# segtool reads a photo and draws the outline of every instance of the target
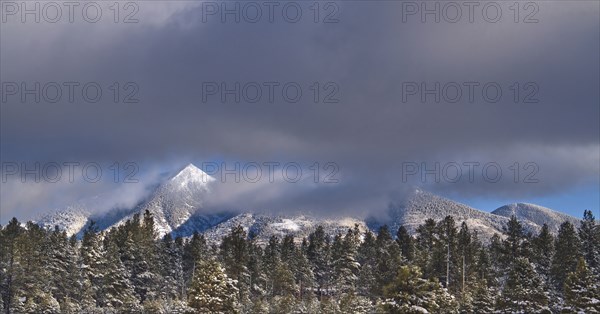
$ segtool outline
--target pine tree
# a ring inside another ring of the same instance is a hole
[[[76,262],[76,252],[68,239],[65,231],[60,231],[57,225],[52,233],[50,231],[47,248],[48,254],[45,268],[52,274],[49,284],[52,294],[61,306],[61,309],[68,308],[73,309],[77,307],[72,300],[77,296],[79,285],[78,287],[77,274],[78,268]]]
[[[273,286],[273,295],[278,296],[290,297],[294,297],[297,293],[297,287],[295,282],[294,273],[289,269],[288,265],[283,263],[279,263],[276,268],[274,273]]]
[[[122,260],[130,275],[130,280],[133,286],[137,296],[141,303],[158,299],[160,292],[162,279],[159,260],[158,244],[155,240],[156,234],[153,217],[150,212],[146,209],[142,221],[139,214],[134,214],[132,219],[123,226],[122,234],[119,238],[123,238],[122,250]]]
[[[412,237],[404,226],[400,226],[397,232],[396,240],[401,250],[402,256],[409,262],[413,261],[415,253],[415,245],[414,241]]]
[[[265,298],[255,298],[252,304],[252,308],[249,311],[249,313],[254,314],[262,314],[269,313],[270,309],[270,305],[269,304]]]
[[[594,216],[590,210],[585,210],[583,218],[580,225],[579,232],[579,237],[581,240],[582,247],[582,252],[588,266],[595,274],[600,275],[600,239],[597,238],[597,231],[598,227],[596,224]]]
[[[296,313],[319,313],[320,307],[320,303],[314,294],[307,294],[305,298],[299,302],[298,303]]]
[[[548,280],[550,273],[550,268],[552,263],[552,259],[554,254],[554,236],[550,233],[548,225],[544,224],[540,232],[532,241],[532,249],[531,260],[534,264],[539,274],[546,280]]]
[[[495,313],[495,298],[493,294],[493,290],[489,288],[485,280],[479,280],[474,283],[471,296],[471,310],[468,312],[485,314],[488,313]]]
[[[425,313],[429,312],[440,313],[453,313],[457,311],[458,304],[450,294],[441,285],[437,280],[431,280],[423,279],[421,271],[417,266],[406,265],[399,268],[396,276],[393,281],[384,287],[384,295],[387,300],[384,306],[387,313]]]
[[[295,276],[297,284],[298,282],[299,294],[300,294],[299,299],[303,302],[306,298],[310,299],[312,295],[305,297],[306,291],[310,291],[314,287],[315,283],[315,278],[309,261],[307,257],[306,252],[308,247],[308,243],[306,239],[303,239],[302,245],[300,249],[295,250],[294,262],[296,271]]]
[[[330,245],[328,237],[325,234],[323,226],[318,226],[314,232],[309,235],[307,251],[307,256],[311,264],[317,287],[317,293],[320,298],[324,292],[330,285],[331,274],[330,255]]]
[[[432,260],[433,270],[433,277],[441,279],[446,288],[454,290],[458,287],[459,279],[459,271],[460,265],[458,255],[458,234],[454,219],[450,216],[448,216],[438,223],[436,230],[438,240],[434,244],[434,248]]]
[[[480,243],[477,252],[477,256],[475,266],[475,270],[477,279],[483,280],[490,286],[495,286],[497,273],[494,267],[490,257],[489,248],[482,246]]]
[[[62,278],[68,286],[65,299],[60,303],[62,313],[69,314],[73,314],[82,312],[82,308],[79,300],[82,300],[82,284],[79,263],[78,265],[79,257],[77,247],[78,243],[75,235],[72,235],[69,239],[65,251],[65,256],[68,256],[68,260],[64,261],[65,268],[69,269],[66,278]]]
[[[595,279],[593,275],[588,268],[584,258],[580,258],[576,270],[568,275],[564,288],[566,305],[567,305],[566,312],[577,313],[600,313],[600,284]]]
[[[185,271],[184,266],[184,262],[185,242],[183,238],[178,236],[174,241],[174,246],[171,256],[170,260],[172,266],[174,263],[174,270],[171,270],[171,274],[175,279],[178,293],[178,297],[181,301],[187,299],[185,295],[186,285]]]
[[[320,306],[319,313],[324,314],[335,314],[340,313],[340,309],[338,303],[333,299],[329,297],[323,297],[321,301],[320,302]]]
[[[421,266],[425,278],[430,278],[435,276],[434,265],[434,252],[435,246],[438,240],[437,229],[437,223],[432,219],[427,219],[423,224],[418,226],[416,230],[417,234],[416,240],[417,246],[416,264]]]
[[[16,239],[17,253],[18,274],[21,281],[20,289],[16,293],[17,298],[20,299],[17,306],[15,308],[15,312],[38,313],[60,313],[60,305],[51,293],[52,287],[47,283],[52,281],[52,274],[46,266],[50,255],[50,238],[47,231],[32,222],[28,222],[24,232]]]
[[[101,310],[97,307],[96,296],[97,287],[93,285],[90,279],[85,274],[86,268],[82,267],[85,265],[81,261],[81,257],[79,261],[80,268],[80,272],[79,270],[80,277],[79,279],[81,290],[76,299],[77,303],[80,307],[81,311],[85,313],[96,313]]]
[[[374,290],[371,292],[376,296],[382,296],[384,292],[383,287],[389,284],[396,277],[396,273],[398,269],[398,265],[405,264],[402,258],[398,244],[394,241],[388,227],[385,225],[379,228],[375,243],[376,252],[374,274],[375,283]]]
[[[174,242],[170,234],[166,234],[160,244],[160,263],[161,275],[163,279],[163,285],[161,285],[160,294],[161,300],[183,299],[185,281],[184,280],[184,276],[182,259],[183,251],[183,242],[181,238],[177,238]]]
[[[282,263],[289,266],[290,270],[295,271],[294,266],[294,260],[295,252],[296,248],[294,242],[294,236],[290,234],[283,237],[280,249],[280,258]]]
[[[502,296],[499,302],[500,307],[505,311],[516,313],[538,313],[544,311],[549,311],[548,306],[548,299],[543,289],[543,282],[539,275],[536,273],[534,268],[527,258],[519,257],[513,261],[512,266],[507,279],[506,284],[502,292]]]
[[[226,275],[225,270],[218,261],[211,259],[206,260],[199,260],[196,264],[196,268],[194,272],[194,276],[189,293],[189,305],[200,313],[237,313],[237,306],[235,301],[237,293],[235,286],[235,282]]]
[[[374,313],[375,309],[370,300],[366,297],[358,295],[354,293],[346,293],[340,300],[339,304],[340,312],[343,313],[363,314]]]
[[[195,231],[192,236],[190,240],[185,243],[183,251],[182,263],[184,275],[185,283],[185,291],[191,284],[191,280],[193,276],[193,272],[195,268],[195,263],[202,259],[207,258],[209,249],[204,236]]]
[[[376,254],[375,238],[373,234],[370,230],[367,230],[364,235],[363,240],[358,249],[357,260],[361,267],[359,271],[357,290],[360,295],[367,296],[375,289],[376,285],[375,278],[376,258]]]
[[[355,291],[360,265],[356,260],[360,234],[357,228],[353,229],[349,229],[344,238],[339,233],[335,238],[332,247],[332,259],[334,283],[340,293],[352,293]]]
[[[555,244],[556,252],[553,257],[551,269],[551,275],[556,285],[560,289],[562,289],[568,273],[575,271],[579,257],[581,256],[579,248],[580,244],[576,231],[572,224],[568,222],[564,222],[560,227],[558,235]]]
[[[490,243],[488,247],[489,255],[490,259],[492,263],[492,267],[491,272],[499,275],[505,273],[505,261],[503,260],[505,257],[504,247],[502,241],[497,233],[495,233],[490,240]]]
[[[511,267],[513,262],[518,258],[523,256],[523,248],[525,240],[525,233],[522,224],[517,220],[516,216],[512,215],[507,225],[504,229],[504,231],[506,238],[503,243],[504,249],[504,255],[502,259],[505,267]]]
[[[166,236],[157,241],[152,215],[148,212],[142,217],[138,215],[110,231],[98,232],[93,221],[88,225],[80,242],[57,228],[47,230],[30,221],[23,229],[16,219],[0,229],[0,309],[9,313],[208,313],[420,313],[426,311],[436,313],[507,313],[538,313],[547,311],[570,313],[600,313],[598,278],[587,264],[587,260],[595,261],[600,230],[587,210],[578,233],[570,223],[563,223],[555,240],[546,224],[535,237],[525,233],[514,216],[506,227],[506,241],[494,234],[489,245],[485,247],[464,222],[458,230],[451,216],[437,223],[429,220],[417,228],[417,237],[413,239],[403,227],[399,229],[395,241],[387,227],[381,227],[377,236],[367,230],[363,235],[357,226],[335,236],[332,243],[323,227],[319,227],[297,247],[294,237],[288,233],[281,242],[274,235],[263,248],[255,236],[248,236],[239,225],[223,238],[220,245],[208,245],[204,237],[197,233],[188,240]],[[441,283],[446,283],[460,299],[460,307],[454,298]],[[561,289],[548,285],[551,279]]]
[[[84,232],[80,249],[80,270],[82,278],[82,293],[81,300],[84,307],[89,309],[90,307],[101,306],[102,294],[101,292],[104,263],[104,258],[100,238],[94,222],[92,220]]]
[[[287,295],[285,296],[277,295],[271,299],[270,309],[269,313],[276,314],[284,314],[293,313],[296,307],[296,300],[293,296]]]
[[[280,247],[280,260],[281,262],[276,271],[274,286],[275,295],[292,296],[300,295],[299,288],[300,290],[299,283],[296,279],[296,274],[298,270],[298,261],[294,260],[298,256],[296,252],[297,250],[295,244],[293,235],[289,234],[284,237]]]
[[[267,278],[263,271],[262,256],[262,250],[260,246],[255,243],[255,239],[251,237],[248,243],[248,259],[247,266],[250,282],[249,282],[251,297],[254,301],[252,305],[256,308],[252,311],[257,311],[256,307],[260,308],[267,307],[266,303],[261,301],[266,296]]]
[[[103,271],[103,282],[102,286],[103,304],[105,308],[113,308],[119,310],[123,310],[134,311],[140,308],[132,285],[129,279],[128,273],[121,260],[117,245],[111,241],[108,246],[105,252],[105,258],[106,262]]]
[[[140,260],[138,264],[137,274],[135,277],[134,283],[140,296],[140,299],[143,303],[146,299],[151,300],[157,300],[160,294],[161,284],[163,280],[161,273],[159,258],[158,244],[156,240],[157,234],[153,216],[150,211],[146,210],[143,217],[143,223],[140,230],[138,242]]]
[[[267,284],[266,289],[267,295],[273,297],[272,311],[279,312],[291,306],[290,300],[298,293],[296,282],[293,270],[294,266],[291,260],[295,250],[290,238],[286,236],[286,241],[285,245],[281,245],[277,237],[272,236],[264,250],[262,264]],[[282,261],[283,251],[287,264]]]
[[[457,241],[458,247],[458,261],[459,267],[458,272],[460,283],[460,289],[463,294],[468,287],[467,286],[470,280],[472,280],[474,276],[474,266],[476,259],[476,255],[479,248],[479,243],[476,234],[473,236],[465,222],[462,222]]]
[[[3,310],[8,314],[13,310],[13,305],[15,302],[15,296],[16,292],[19,288],[20,283],[17,274],[18,265],[16,264],[17,258],[17,248],[16,241],[24,231],[20,224],[16,218],[12,218],[6,226],[0,230],[0,287],[3,303]]]
[[[239,225],[231,229],[230,233],[223,238],[219,250],[219,254],[224,267],[229,278],[231,278],[236,281],[237,299],[240,304],[250,304],[249,298],[250,288],[250,275],[247,268],[247,264],[249,258],[247,242],[247,235],[243,228]]]
[[[275,293],[274,288],[277,275],[277,270],[281,263],[281,255],[279,239],[275,236],[271,236],[268,243],[264,249],[262,261],[262,270],[265,275],[267,283],[266,288],[267,295],[273,296]]]

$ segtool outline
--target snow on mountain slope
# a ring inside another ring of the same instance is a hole
[[[414,234],[418,226],[424,223],[426,219],[442,220],[449,215],[453,216],[458,227],[465,220],[468,226],[478,231],[482,239],[489,239],[495,233],[501,233],[503,228],[508,220],[508,218],[481,211],[468,206],[433,194],[419,189],[416,189],[411,193],[402,201],[396,204],[391,205],[388,211],[388,218],[383,220],[372,218],[368,219],[370,228],[378,228],[380,225],[387,224],[394,233],[402,224],[407,228],[409,232]]]
[[[84,227],[88,223],[90,214],[88,210],[81,206],[71,206],[64,209],[55,211],[41,216],[37,221],[38,224],[46,228],[53,228],[57,225],[60,230],[65,230],[68,236],[79,233]]]
[[[226,212],[222,213],[208,214],[196,212],[186,221],[173,230],[171,233],[173,237],[181,236],[182,237],[187,237],[191,236],[195,232],[203,232],[221,223],[226,221],[236,214]]]
[[[147,210],[153,214],[157,232],[159,236],[170,233],[174,236],[189,237],[195,232],[205,232],[208,241],[217,242],[238,224],[257,236],[259,241],[267,241],[273,234],[281,238],[287,234],[292,234],[299,240],[315,230],[318,225],[322,225],[330,236],[347,230],[357,223],[364,232],[368,227],[375,231],[383,224],[387,224],[394,233],[403,224],[413,235],[417,227],[429,218],[439,221],[449,215],[453,216],[458,227],[464,221],[473,229],[478,231],[481,238],[486,241],[495,233],[500,234],[511,216],[515,215],[521,222],[527,232],[537,233],[545,222],[549,225],[551,232],[556,233],[560,224],[565,221],[569,221],[578,226],[578,219],[537,205],[520,203],[503,206],[491,213],[478,210],[463,204],[417,189],[395,204],[390,205],[385,218],[377,218],[369,217],[365,220],[348,217],[340,217],[336,219],[326,219],[303,215],[278,215],[254,213],[237,214],[232,212],[209,213],[202,210],[203,204],[210,196],[210,183],[216,180],[190,163],[180,171],[155,187],[154,191],[149,197],[133,208],[116,209],[103,213],[93,213],[90,209],[94,205],[79,203],[63,210],[59,210],[39,218],[38,223],[48,228],[53,228],[56,224],[70,235],[77,234],[81,235],[82,231],[91,220],[95,221],[99,230],[105,230],[121,224],[132,218],[135,213],[142,215]]]
[[[560,225],[567,220],[578,227],[580,221],[574,217],[537,205],[520,203],[503,206],[490,213],[478,210],[463,204],[417,189],[401,202],[390,206],[387,219],[383,221],[378,221],[372,218],[368,219],[370,228],[376,228],[383,224],[388,224],[393,232],[403,224],[413,235],[418,226],[429,218],[439,221],[449,215],[453,216],[458,227],[464,220],[470,228],[478,231],[481,238],[485,241],[489,240],[495,232],[502,236],[503,230],[511,216],[515,215],[524,227],[525,232],[536,234],[540,231],[544,223],[548,224],[552,233],[557,233]]]
[[[175,175],[159,186],[152,196],[135,211],[142,215],[147,210],[152,214],[155,220],[155,228],[159,236],[173,232],[185,224],[194,225],[201,229],[204,225],[204,229],[213,223],[223,221],[217,217],[200,215],[197,210],[202,207],[203,201],[209,191],[209,185],[214,179],[200,169],[191,164],[189,164]],[[122,218],[116,225],[123,223],[127,220],[132,218],[133,213]],[[193,218],[197,223],[188,222]],[[185,233],[180,228],[179,233]]]
[[[548,226],[550,231],[554,233],[558,233],[559,227],[563,222],[568,221],[572,223],[576,228],[580,224],[579,219],[553,210],[548,208],[533,204],[525,203],[516,203],[503,206],[493,211],[492,214],[505,217],[516,216],[518,220],[527,222],[536,226],[535,231],[539,231],[545,222]]]
[[[213,243],[217,243],[230,232],[230,230],[238,225],[242,226],[248,234],[253,234],[259,244],[266,244],[271,236],[276,236],[281,239],[286,235],[290,234],[294,236],[296,242],[301,242],[302,238],[306,237],[320,225],[323,226],[326,234],[332,237],[339,233],[345,234],[349,228],[353,228],[357,223],[361,231],[366,231],[367,227],[364,221],[358,219],[347,217],[341,217],[338,219],[324,219],[303,215],[290,216],[286,215],[275,215],[243,213],[236,216],[207,230],[204,235],[208,241]]]
[[[99,230],[105,230],[121,224],[132,218],[134,214],[138,213],[142,215],[147,209],[154,216],[157,233],[161,236],[168,233],[185,236],[191,235],[195,230],[202,231],[232,216],[231,214],[209,214],[203,215],[198,211],[202,206],[203,201],[209,191],[209,184],[215,179],[193,165],[189,164],[181,170],[158,186],[148,199],[144,200],[134,208],[124,209],[114,209],[105,213],[96,213],[91,210],[94,206],[93,200],[89,201],[87,205],[80,203],[62,210],[58,210],[41,217],[37,223],[47,228],[54,228],[55,224],[70,235],[75,234],[81,235],[86,226],[90,221],[94,220]]]

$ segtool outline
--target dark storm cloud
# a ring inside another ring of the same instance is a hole
[[[85,23],[46,25],[10,23],[2,24],[1,81],[30,82],[99,82],[105,95],[99,103],[22,103],[14,99],[2,104],[2,161],[133,161],[143,165],[172,165],[177,162],[210,160],[336,162],[344,179],[338,185],[325,189],[297,189],[288,185],[277,189],[279,196],[257,201],[254,207],[274,206],[283,208],[324,206],[344,210],[384,207],[393,193],[410,184],[423,184],[417,175],[402,181],[403,164],[412,163],[434,167],[435,163],[495,162],[502,166],[503,178],[491,183],[476,177],[476,182],[425,182],[428,189],[463,195],[515,196],[544,195],[599,180],[599,35],[598,4],[593,2],[539,2],[538,23],[514,23],[506,5],[502,21],[490,24],[478,17],[474,23],[419,23],[418,18],[402,23],[401,2],[340,2],[339,23],[313,23],[307,4],[301,22],[222,23],[212,16],[203,24],[200,3],[172,4],[153,2],[141,2],[139,24]],[[243,103],[221,103],[217,94],[202,102],[202,82],[230,83],[296,82],[302,87],[303,99],[292,104],[277,97],[275,102]],[[402,82],[430,83],[467,82],[495,82],[503,89],[502,101],[493,104],[482,99],[479,88],[474,103],[463,100],[457,103],[420,101],[418,94],[402,102]],[[35,204],[43,204],[43,197],[15,195],[2,188],[2,212],[15,213]],[[114,81],[139,85],[139,103],[113,103],[108,88]],[[339,84],[338,103],[313,103],[310,86],[315,82]],[[515,182],[508,167],[517,162],[522,166],[530,161],[538,166],[537,183]],[[532,90],[523,88],[529,81],[539,88],[536,104],[521,102]],[[519,103],[514,103],[511,88],[516,81],[520,83]],[[79,193],[65,193],[65,201]]]

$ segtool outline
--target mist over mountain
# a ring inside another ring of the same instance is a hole
[[[501,207],[492,212],[485,212],[417,188],[403,194],[402,199],[390,204],[388,208],[380,210],[383,214],[347,215],[315,212],[263,211],[245,211],[243,207],[217,211],[206,207],[212,196],[211,192],[216,180],[191,163],[173,175],[166,177],[150,196],[132,209],[118,209],[102,213],[96,213],[80,204],[45,214],[38,220],[39,224],[49,228],[58,226],[69,234],[80,234],[93,219],[100,230],[109,229],[124,223],[136,214],[143,215],[147,210],[153,215],[155,222],[155,230],[159,238],[168,233],[174,236],[190,237],[194,232],[204,232],[208,240],[217,241],[233,227],[239,225],[256,236],[261,241],[266,241],[272,235],[282,236],[290,233],[300,239],[313,232],[317,225],[322,225],[330,236],[358,225],[361,230],[375,230],[386,223],[393,232],[403,225],[412,233],[427,219],[441,220],[448,215],[453,216],[458,224],[465,222],[485,240],[489,239],[495,233],[500,234],[511,216],[517,216],[527,232],[537,233],[544,224],[548,224],[551,232],[556,233],[560,224],[566,220],[576,224],[578,219],[547,208],[531,204],[510,204]]]

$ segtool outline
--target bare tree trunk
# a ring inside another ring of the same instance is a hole
[[[447,257],[446,278],[446,287],[448,290],[449,286],[449,272],[450,266],[449,268],[450,252],[450,246],[448,241],[447,248]]]
[[[466,269],[465,260],[465,256],[463,252],[462,261],[463,266],[462,269],[462,292],[464,296],[465,284],[465,273]]]

